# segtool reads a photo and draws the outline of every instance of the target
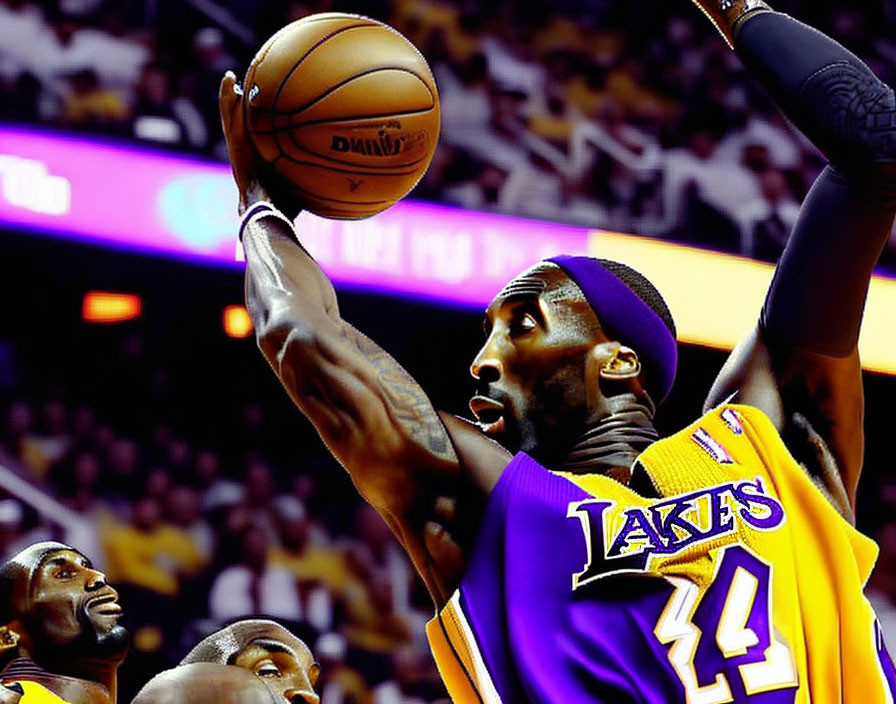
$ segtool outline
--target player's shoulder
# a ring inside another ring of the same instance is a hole
[[[769,428],[774,431],[772,422],[765,412],[755,406],[730,402],[723,402],[707,411],[688,427],[694,427],[705,423],[717,424],[721,423],[731,432],[739,436],[743,434],[745,423],[763,431]]]
[[[774,424],[764,411],[757,407],[743,404],[723,403],[706,412],[680,433],[692,436],[696,433],[698,437],[703,434],[701,430],[724,442],[750,446],[764,452],[786,452],[786,448]]]
[[[693,447],[695,443],[717,460],[727,462],[728,458],[727,447],[733,445],[754,445],[758,442],[765,442],[779,437],[770,419],[758,408],[741,404],[723,403],[711,409],[680,430],[658,441],[649,450],[665,446],[669,447],[679,444]]]
[[[726,485],[733,481],[752,481],[759,477],[764,480],[788,463],[789,456],[772,423],[759,409],[735,404],[722,404],[708,412],[681,430],[653,444],[638,458],[647,470],[661,495],[670,496],[711,486]]]

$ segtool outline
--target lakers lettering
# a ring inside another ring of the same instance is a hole
[[[612,501],[596,499],[571,503],[567,515],[579,519],[585,533],[588,561],[584,571],[574,576],[574,588],[610,572],[621,570],[645,570],[649,557],[674,554],[695,544],[736,532],[739,523],[763,531],[774,530],[782,524],[786,515],[777,499],[769,495],[761,479],[751,481],[733,482],[654,503],[645,507],[620,508]]]

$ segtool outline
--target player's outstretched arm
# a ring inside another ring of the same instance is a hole
[[[786,15],[774,12],[761,0],[694,0],[714,20],[747,68],[790,119],[824,153],[830,163],[811,189],[774,275],[758,328],[738,348],[726,364],[706,403],[711,406],[737,391],[739,401],[762,407],[775,422],[794,455],[803,462],[844,514],[852,514],[863,455],[863,398],[857,343],[871,272],[891,230],[896,209],[896,102],[893,91],[879,80],[865,64],[832,39]]]
[[[403,544],[439,606],[450,597],[463,566],[467,547],[451,530],[452,525],[477,523],[486,496],[510,458],[505,451],[467,423],[436,412],[422,389],[392,357],[341,318],[332,284],[317,264],[300,245],[290,219],[270,203],[271,196],[257,176],[259,169],[241,123],[241,99],[233,75],[228,73],[221,86],[222,119],[244,216],[241,237],[246,257],[246,298],[261,350],[298,408],[308,417],[334,456],[348,471],[359,492],[379,511]]]

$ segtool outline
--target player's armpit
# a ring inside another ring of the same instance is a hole
[[[860,364],[857,350],[842,357],[827,355],[786,344],[776,344],[756,328],[739,343],[719,374],[704,405],[707,410],[725,401],[735,393],[734,401],[757,407],[769,416],[793,456],[803,465],[841,514],[853,521],[857,485],[863,460],[863,395]]]

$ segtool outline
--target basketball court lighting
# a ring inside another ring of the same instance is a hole
[[[96,323],[116,323],[134,319],[140,316],[142,312],[142,301],[139,295],[134,294],[100,291],[88,291],[84,297],[82,307],[82,317],[85,322]]]
[[[773,265],[743,257],[629,235],[594,231],[589,240],[589,255],[624,262],[646,276],[662,294],[675,320],[680,342],[729,350],[756,324],[774,269]],[[874,275],[870,285],[859,344],[863,369],[896,375],[896,328],[893,324],[893,312],[896,308],[896,280]]]
[[[225,332],[229,337],[236,338],[244,338],[250,336],[253,332],[253,325],[247,309],[242,305],[230,305],[224,308],[223,315],[223,327]]]

